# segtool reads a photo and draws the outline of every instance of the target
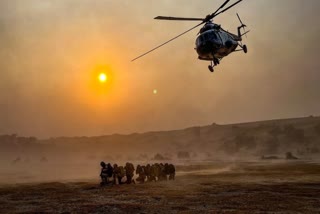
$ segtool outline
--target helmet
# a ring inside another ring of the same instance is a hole
[[[100,162],[100,166],[103,167],[107,166],[106,165],[105,162],[101,161],[103,162]]]

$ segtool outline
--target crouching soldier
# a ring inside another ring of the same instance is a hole
[[[114,164],[113,168],[113,172],[114,184],[118,183],[117,182],[117,180],[119,185],[122,184],[123,184],[122,182],[122,178],[125,176],[125,171],[123,166],[119,166],[116,164]]]

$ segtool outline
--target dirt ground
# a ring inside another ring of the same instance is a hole
[[[98,187],[98,179],[77,182],[59,182],[16,184],[4,184],[0,186],[0,213],[320,213],[320,164],[308,162],[280,162],[259,162],[216,164],[186,165],[177,167],[178,171],[176,180],[172,181],[129,185]]]

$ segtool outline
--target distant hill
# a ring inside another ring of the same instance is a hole
[[[44,140],[39,140],[33,137],[29,138],[12,135],[6,135],[0,136],[0,156],[4,158],[9,157],[33,156],[59,158],[84,157],[90,159],[108,158],[109,159],[140,159],[153,158],[155,154],[160,154],[168,158],[177,158],[179,152],[184,152],[185,156],[189,153],[190,158],[199,156],[209,158],[214,157],[243,155],[248,156],[258,156],[272,154],[283,154],[289,151],[301,156],[311,156],[320,155],[320,117],[308,117],[304,118],[284,119],[223,125],[215,124],[198,127],[193,127],[181,130],[140,133],[125,135],[116,134],[112,135],[92,137],[68,137],[52,138]]]

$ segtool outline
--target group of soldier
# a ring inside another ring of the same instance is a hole
[[[158,181],[175,180],[175,165],[166,163],[165,164],[161,163],[150,164],[144,165],[137,165],[136,170],[133,164],[128,162],[123,166],[119,166],[115,163],[113,166],[109,163],[101,162],[100,164],[101,168],[102,166],[100,175],[101,179],[101,185],[114,184],[130,184],[138,182],[139,183],[150,182],[154,181],[154,182]],[[134,173],[138,176],[135,180],[134,178]],[[126,178],[124,183],[123,180],[124,176]]]

